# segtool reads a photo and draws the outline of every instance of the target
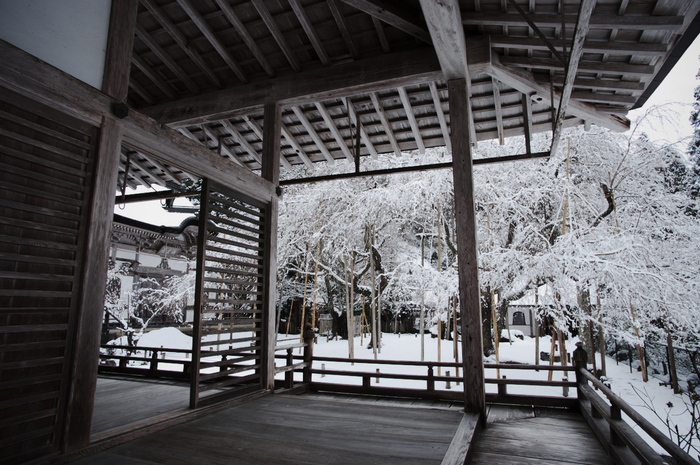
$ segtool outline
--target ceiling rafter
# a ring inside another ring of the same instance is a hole
[[[436,113],[439,123],[444,141],[447,148],[448,152],[452,152],[451,143],[448,126],[442,106],[442,102],[437,89],[435,82],[429,83],[429,87]]]
[[[222,125],[225,129],[240,146],[255,160],[262,165],[262,158],[260,154],[255,150],[245,138],[235,127],[230,121],[226,119],[221,121]]]
[[[384,131],[388,138],[392,148],[394,152],[397,156],[401,156],[401,150],[396,139],[390,123],[387,117],[383,107],[376,92],[372,92],[369,94],[371,99],[375,110],[379,118]]]
[[[604,73],[608,75],[614,75],[649,76],[654,74],[656,70],[653,66],[612,62],[603,63],[586,61],[580,61],[578,69],[582,72],[599,73]],[[541,58],[533,58],[510,56],[500,56],[500,62],[505,65],[548,70],[555,71],[562,71],[562,66],[557,60]]]
[[[326,145],[320,137],[313,126],[309,121],[304,112],[301,108],[297,106],[290,107],[315,144],[326,159],[326,160],[330,162],[334,162],[335,160],[326,147]]]
[[[294,71],[298,72],[302,69],[298,60],[292,51],[277,24],[272,17],[262,0],[251,0],[254,6],[267,28],[270,32]]]
[[[401,7],[394,2],[389,2],[385,0],[341,0],[351,6],[366,13],[373,17],[402,31],[426,43],[431,44],[431,37],[424,25],[422,25],[418,14]]]
[[[216,143],[219,150],[219,155],[223,155],[221,152],[223,151],[231,160],[240,166],[247,167],[245,163],[239,159],[239,157],[223,143],[219,136],[208,126],[202,123],[201,128],[205,137],[204,141],[201,142],[204,146],[208,148],[206,137],[207,137]]]
[[[330,65],[330,59],[317,34],[314,27],[299,0],[288,0],[290,5],[306,34],[322,64],[326,65]]]
[[[411,127],[414,139],[418,147],[420,154],[425,154],[425,146],[422,139],[420,130],[411,105],[410,99],[406,92],[405,88],[400,86],[398,90],[401,102],[409,122],[410,127]]]
[[[136,35],[163,63],[166,66],[181,80],[182,80],[191,91],[196,93],[200,91],[198,87],[192,80],[182,69],[167,53],[149,34],[145,29],[137,23],[135,29]]]
[[[359,126],[361,140],[368,152],[373,158],[377,158],[378,154],[358,114],[351,99],[349,98],[343,98],[343,102],[347,110],[351,125],[354,125],[356,132]]]
[[[313,168],[313,163],[307,155],[294,136],[289,130],[286,125],[282,121],[281,126],[282,135],[287,142],[293,149],[300,158],[305,165],[309,168]]]
[[[238,78],[243,82],[248,82],[247,78],[233,56],[230,53],[227,48],[219,39],[203,17],[194,7],[189,0],[177,0],[178,3],[203,34],[204,36]]]
[[[257,122],[253,117],[249,115],[245,115],[243,118],[246,122],[250,128],[252,132],[256,135],[262,144],[263,136],[264,138],[262,129]],[[286,169],[291,169],[292,167],[291,163],[282,155],[280,158],[281,165]]]
[[[323,102],[315,102],[315,107],[323,119],[327,127],[330,131],[343,154],[348,160],[354,161],[354,157],[352,153],[348,148],[343,137],[340,133],[336,124],[332,117],[328,112]]]
[[[327,0],[328,6],[336,22],[350,54],[355,59],[359,59],[359,53],[350,33],[339,3],[340,0]]]
[[[152,81],[168,98],[173,99],[176,97],[173,91],[169,86],[151,67],[144,59],[139,56],[134,54],[132,57],[132,63]]]
[[[583,54],[583,45],[589,30],[589,25],[593,10],[595,9],[596,0],[582,0],[579,6],[579,12],[566,70],[566,74],[563,87],[561,93],[552,139],[551,152],[555,153],[559,144],[563,127],[563,121],[567,111],[571,97],[574,85],[574,81],[578,70],[580,60]]]
[[[275,72],[262,52],[257,45],[255,40],[249,33],[244,25],[228,2],[225,0],[214,0],[221,10],[227,19],[235,29],[239,36],[240,36],[263,69],[268,76],[275,76]]]
[[[626,54],[632,54],[640,56],[662,56],[669,50],[665,44],[594,40],[586,40],[584,43],[584,53],[613,53],[617,55]],[[549,48],[536,38],[514,37],[509,37],[497,35],[492,35],[490,38],[492,47],[499,47],[517,50],[524,50],[543,51]],[[565,41],[561,39],[549,39],[552,45],[560,48],[565,45]]]
[[[643,30],[676,30],[683,25],[684,16],[622,16],[598,14],[592,16],[589,22],[591,27],[602,28],[617,28]],[[516,26],[525,27],[529,26],[528,22],[518,14],[482,13],[466,14],[462,19],[463,25],[502,26]],[[562,16],[554,14],[531,14],[528,18],[540,27],[561,27],[562,21]],[[567,27],[573,27],[577,22],[577,15],[567,14],[563,16],[564,23]]]
[[[383,51],[386,53],[390,53],[391,49],[382,25],[381,21],[375,17],[372,17],[372,21]]]
[[[155,3],[154,0],[139,0],[153,16],[156,20],[190,58],[215,86],[221,87],[221,83],[215,73],[208,67],[199,53],[189,43],[183,34]]]

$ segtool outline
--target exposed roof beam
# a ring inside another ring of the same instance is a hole
[[[330,61],[329,57],[316,33],[316,31],[299,0],[288,0],[290,5],[311,43],[320,61],[325,65],[329,65]]]
[[[448,151],[451,152],[451,142],[449,134],[449,131],[444,112],[442,108],[442,103],[435,82],[431,82],[429,85],[430,91],[438,120],[439,122],[443,138]]]
[[[420,0],[422,8],[444,76],[445,80],[460,79],[465,79],[466,83],[468,118],[469,124],[470,140],[476,144],[476,135],[474,121],[471,109],[471,80],[467,54],[467,46],[461,16],[461,12],[458,0],[442,0],[438,2],[433,0]]]
[[[425,154],[425,147],[420,133],[420,129],[417,122],[408,96],[406,91],[403,87],[399,87],[398,90],[400,98],[410,125],[412,130],[412,133],[419,150],[420,154]]]
[[[283,122],[282,121],[281,128],[282,136],[286,139],[289,145],[291,146],[302,161],[308,168],[313,168],[313,163],[306,154],[303,149],[299,144],[296,139]]]
[[[349,96],[406,85],[425,83],[441,79],[442,73],[434,51],[427,47],[423,49],[378,56],[362,60],[307,71],[249,84],[140,109],[144,113],[164,124],[179,126],[195,124],[262,111],[263,102],[276,101],[284,105],[296,105],[309,102]]]
[[[247,78],[238,64],[223,43],[218,38],[207,22],[188,0],[177,0],[178,4],[179,4],[221,57],[242,82],[247,82]]]
[[[142,3],[180,47],[193,61],[208,78],[213,83],[218,87],[222,87],[218,78],[206,64],[201,56],[188,42],[188,41],[182,33],[162,11],[155,3],[154,0],[140,0]]]
[[[532,103],[530,98],[528,95],[522,94],[523,118],[523,129],[525,138],[526,146],[526,153],[531,153],[531,146],[533,130],[532,125],[533,116],[532,109]]]
[[[375,18],[392,26],[427,43],[431,43],[431,38],[429,33],[421,23],[418,15],[408,10],[396,5],[396,2],[391,2],[384,0],[341,0],[359,10],[364,12]]]
[[[259,163],[262,165],[262,157],[249,143],[235,127],[229,120],[222,120],[221,122],[223,126],[238,144],[250,155]]]
[[[332,117],[328,112],[322,102],[316,102],[315,104],[316,108],[323,119],[326,125],[335,139],[340,149],[344,155],[348,160],[355,160],[343,137],[340,133],[336,124]]]
[[[388,138],[394,152],[397,156],[401,156],[401,150],[398,144],[388,119],[381,103],[378,96],[374,91],[370,95],[374,108],[379,118],[384,131]]]
[[[491,67],[490,74],[495,78],[503,83],[528,95],[537,94],[538,98],[553,105],[558,105],[561,95],[557,92],[554,93],[554,102],[551,101],[550,90],[547,86],[537,83],[532,73],[522,69],[507,67],[500,63],[497,56],[494,56]],[[582,102],[571,101],[569,104],[569,112],[582,119],[591,121],[599,126],[622,132],[628,130],[630,126],[630,122],[627,118],[599,112],[593,107]]]
[[[359,54],[352,38],[352,34],[350,33],[340,7],[339,0],[327,0],[328,6],[332,14],[348,48],[349,52],[354,59],[359,59]]]
[[[134,54],[132,57],[132,63],[144,73],[165,95],[172,99],[175,98],[175,94],[163,80],[151,67],[144,59],[139,56]]]
[[[300,71],[301,67],[296,57],[292,51],[279,28],[267,9],[267,8],[262,0],[251,0],[258,13],[287,59],[292,67],[296,72]]]
[[[504,145],[505,141],[504,133],[503,118],[502,103],[500,89],[499,84],[497,80],[492,78],[492,83],[494,99],[494,103],[499,143],[500,145]]]
[[[356,131],[359,126],[361,139],[365,146],[369,154],[375,159],[378,155],[365,129],[360,120],[353,103],[349,98],[343,98],[343,101],[348,111],[348,114],[351,125],[355,125]]]
[[[383,50],[386,53],[390,53],[391,50],[385,33],[381,22],[376,17],[372,17],[372,22],[375,28],[379,40]]]
[[[627,16],[605,15],[592,15],[589,23],[591,27],[647,30],[678,30],[683,24],[684,16]],[[467,25],[473,25],[520,26],[525,27],[529,26],[528,22],[518,14],[484,13],[472,13],[462,18],[462,24]],[[561,27],[562,21],[562,15],[544,14],[531,14],[528,18],[541,27]],[[563,19],[566,26],[572,27],[576,24],[578,19],[577,15],[564,15]]]
[[[589,30],[589,23],[597,0],[582,0],[579,6],[578,22],[577,22],[567,65],[564,83],[561,93],[558,110],[553,132],[551,150],[552,154],[556,153],[561,136],[561,132],[563,127],[563,121],[568,108],[574,86],[574,81],[579,67],[579,63],[584,51],[583,46],[584,42]]]
[[[622,81],[607,79],[599,79],[577,78],[574,82],[575,87],[588,89],[617,91],[621,90],[628,91],[642,91],[646,88],[643,82],[635,81]],[[536,75],[535,78],[538,83],[549,86],[550,78],[542,75]],[[555,76],[550,80],[556,85],[562,86],[564,82],[564,77]]]
[[[243,118],[247,123],[252,131],[256,134],[260,141],[262,141],[264,136],[262,129],[258,124],[253,117],[249,115],[245,115]],[[281,165],[286,169],[291,169],[292,167],[291,163],[285,157],[281,155],[280,158]]]
[[[306,116],[301,108],[294,105],[291,109],[295,114],[300,122],[304,127],[307,132],[328,162],[334,162],[335,160],[327,149],[325,144],[318,135],[315,129]]]
[[[237,155],[226,146],[222,142],[219,137],[213,131],[213,130],[206,125],[203,124],[201,127],[204,134],[209,138],[214,141],[218,142],[219,155],[224,155],[220,152],[224,152],[226,156],[240,166],[248,168],[245,163],[240,160]],[[205,147],[209,148],[207,143],[206,138],[202,143]]]
[[[551,42],[543,33],[540,29],[530,18],[520,6],[513,0],[509,0],[511,4],[526,21],[530,29],[535,32],[547,48],[562,64],[566,63],[565,59],[562,55],[554,46]]]
[[[654,74],[655,70],[654,66],[609,62],[602,63],[585,61],[580,61],[578,69],[582,72],[586,72],[610,74],[614,75],[618,74],[648,76]],[[551,70],[556,71],[561,71],[563,67],[557,60],[510,56],[500,56],[500,62],[505,65]]]
[[[611,53],[616,55],[627,54],[639,56],[662,56],[666,53],[668,48],[665,44],[657,43],[645,43],[616,41],[612,42],[597,40],[588,40],[584,42],[584,53]],[[492,35],[490,38],[492,47],[502,47],[512,49],[532,50],[541,51],[548,50],[548,48],[540,39],[521,37],[511,37],[499,35]],[[561,39],[549,39],[553,46],[560,48],[564,45],[569,43]]]
[[[244,25],[240,20],[233,9],[227,1],[223,0],[214,0],[238,34],[241,37],[264,70],[269,76],[274,76],[275,72],[257,45],[255,40],[248,32]]]
[[[198,87],[186,73],[182,69],[149,34],[142,26],[137,23],[136,26],[136,36],[145,43],[148,48],[176,75],[179,79],[183,81],[190,90],[195,93],[199,91]]]

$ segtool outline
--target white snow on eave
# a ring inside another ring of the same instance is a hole
[[[96,88],[101,90],[105,60],[111,4],[111,0],[1,0],[0,5],[0,39],[4,40]]]

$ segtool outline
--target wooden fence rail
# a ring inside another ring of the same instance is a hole
[[[577,388],[580,410],[595,433],[608,452],[617,463],[633,464],[638,463],[646,465],[663,465],[667,463],[622,417],[623,412],[672,457],[678,465],[699,465],[699,462],[694,459],[664,434],[655,427],[622,399],[615,394],[605,385],[586,369],[585,361],[579,361],[576,368]],[[605,398],[598,394],[596,390],[602,393]]]

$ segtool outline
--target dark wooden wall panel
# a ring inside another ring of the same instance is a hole
[[[68,384],[73,321],[77,310],[75,300],[81,267],[81,242],[86,228],[85,219],[89,190],[87,184],[96,142],[96,128],[31,100],[3,89],[0,99],[0,237],[0,463],[17,463],[58,451]]]

